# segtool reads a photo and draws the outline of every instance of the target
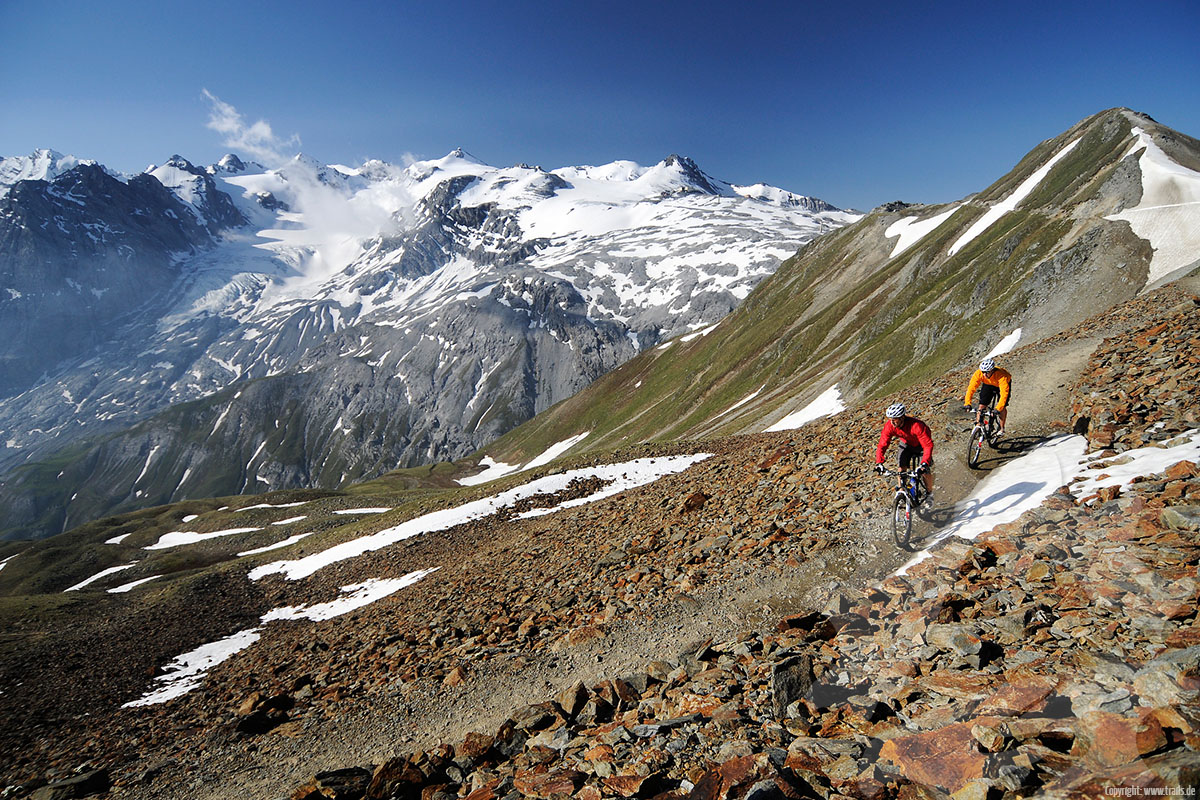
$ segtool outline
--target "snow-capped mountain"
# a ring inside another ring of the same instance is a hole
[[[802,244],[859,216],[763,184],[742,188],[710,178],[689,159],[674,155],[649,168],[627,161],[549,171],[524,165],[494,169],[458,149],[443,158],[400,166],[372,160],[356,168],[323,165],[302,155],[271,170],[231,155],[203,170],[176,156],[131,178],[48,154],[1,162],[0,174],[15,176],[0,204],[0,243],[36,239],[36,247],[0,247],[0,311],[5,319],[52,320],[34,336],[10,332],[0,393],[10,396],[0,409],[0,474],[78,441],[142,423],[119,440],[87,440],[89,457],[67,469],[105,497],[104,511],[196,495],[332,484],[400,467],[462,456],[571,394],[647,347],[719,320]],[[70,263],[91,282],[65,274],[33,283],[38,262]],[[5,491],[35,516],[59,506],[17,496],[10,481]],[[52,523],[80,519],[98,509],[90,503]],[[147,219],[164,230],[130,240]],[[174,406],[175,423],[147,419]],[[91,249],[70,259],[85,239]],[[79,336],[78,318],[92,322]]]
[[[82,164],[87,165],[95,165],[95,161],[81,161],[73,156],[65,155],[49,149],[40,149],[27,156],[12,157],[0,159],[0,197],[6,195],[13,185],[20,181],[27,180],[51,181],[64,172]]]

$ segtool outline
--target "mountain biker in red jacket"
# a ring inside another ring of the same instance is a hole
[[[907,415],[905,406],[901,403],[895,403],[888,407],[885,413],[886,421],[881,433],[876,455],[876,470],[882,474],[884,470],[883,464],[888,446],[893,438],[897,438],[903,443],[898,458],[898,463],[901,470],[908,469],[914,460],[920,459],[919,469],[926,491],[926,504],[933,505],[933,442],[930,429],[926,423],[914,417]]]

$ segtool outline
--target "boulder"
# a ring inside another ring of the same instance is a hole
[[[786,718],[787,709],[793,702],[805,698],[811,690],[816,678],[814,671],[812,655],[808,653],[799,653],[786,657],[774,664],[771,675],[772,709],[777,720]]]

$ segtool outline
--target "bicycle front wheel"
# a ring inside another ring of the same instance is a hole
[[[972,431],[971,437],[969,443],[967,457],[968,466],[972,469],[977,469],[981,458],[982,449],[986,436],[986,430],[981,426],[977,425]]]
[[[897,494],[894,503],[892,519],[892,531],[895,542],[902,548],[907,548],[911,537],[912,518],[913,514],[910,498],[905,494]]]
[[[999,432],[999,427],[997,422],[994,418],[988,426],[987,435],[987,443],[992,449],[996,449]]]

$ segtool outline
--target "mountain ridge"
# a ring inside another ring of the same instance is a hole
[[[1143,186],[1130,146],[1137,141],[1136,126],[1154,123],[1122,108],[1099,113],[1035,147],[1010,173],[962,203],[937,206],[883,206],[858,223],[806,245],[708,335],[665,351],[649,350],[560,406],[561,418],[551,413],[480,451],[494,461],[517,463],[552,443],[591,431],[581,448],[611,446],[615,441],[761,430],[837,385],[850,402],[893,390],[907,381],[979,358],[988,345],[1018,328],[1036,339],[1148,286],[1154,249],[1108,216],[1140,202]],[[968,240],[969,229],[1060,151],[1086,136],[1086,140],[1023,197],[1020,205]],[[939,223],[899,253],[901,222],[931,218]],[[620,432],[593,414],[581,420],[580,408],[619,407]],[[678,392],[679,374],[695,375],[685,393]],[[855,367],[838,354],[856,347]],[[785,296],[800,314],[782,313]],[[1158,138],[1183,136],[1155,127]],[[936,364],[928,364],[926,356],[936,349]],[[722,414],[737,403],[736,412],[723,419]],[[934,347],[955,339],[953,348]],[[1200,252],[1200,242],[1186,246]],[[771,308],[771,318],[757,309]]]

